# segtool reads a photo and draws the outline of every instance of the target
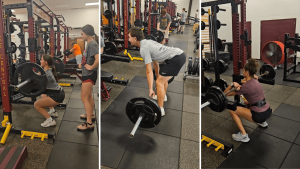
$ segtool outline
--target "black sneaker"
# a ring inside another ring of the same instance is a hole
[[[183,34],[183,32],[180,33]]]

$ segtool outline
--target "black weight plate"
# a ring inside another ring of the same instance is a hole
[[[140,113],[144,113],[144,115],[145,115],[140,124],[139,127],[144,128],[152,128],[159,124],[159,123],[161,119],[161,112],[160,108],[156,102],[150,99],[141,97],[137,97],[139,98],[134,98],[129,101],[126,106],[126,114],[130,120],[131,121],[134,123],[136,123],[136,122],[139,117]]]
[[[65,66],[62,60],[59,58],[55,56],[54,58],[53,56],[53,64],[55,67],[56,72],[63,73],[64,73]]]
[[[9,29],[11,34],[14,33],[15,29],[13,24],[9,24]]]
[[[146,34],[145,39],[154,40],[152,41],[157,41],[155,37],[152,35],[147,35]]]
[[[158,43],[161,43],[164,39],[164,33],[161,31],[156,31],[151,34],[156,38],[156,39]]]
[[[13,48],[12,53],[15,53],[17,49],[17,47],[15,43],[13,42],[11,42],[11,47]]]
[[[220,29],[221,25],[221,23],[218,19],[217,21],[217,29]]]
[[[18,90],[20,93],[27,97],[32,97],[41,95],[46,89],[47,83],[47,78],[45,72],[43,68],[37,64],[28,62],[26,62],[24,63],[19,65],[16,69],[13,79],[14,84],[18,84],[27,80],[27,79],[31,79],[32,81],[23,87]]]
[[[208,59],[206,58],[204,58],[203,61],[203,65],[204,71],[209,70],[210,66],[210,63]]]
[[[219,85],[218,83],[217,85],[215,81],[214,86],[218,86],[222,91],[226,91],[225,90],[228,86],[227,82],[223,79],[220,79],[219,81]]]
[[[218,50],[223,50],[223,45],[222,40],[218,38],[218,43],[217,41],[218,45],[217,43]]]
[[[224,94],[219,87],[215,86],[213,86],[208,89],[205,97],[207,98],[205,100],[211,101],[211,103],[209,107],[212,108],[210,109],[217,112],[221,112],[226,109],[228,101]]]
[[[155,70],[153,68],[153,73],[154,81],[156,81],[156,77]],[[174,76],[168,81],[168,85],[169,84],[173,81],[175,76]]]
[[[73,53],[69,51],[71,50],[67,49],[63,52],[64,54],[64,55],[68,56],[72,54]]]
[[[204,86],[203,90],[205,90],[202,92],[206,92],[213,84],[214,83],[212,78],[210,76],[206,75],[204,77],[204,84],[203,88]]]
[[[111,19],[112,17],[112,12],[108,10],[107,10],[102,14],[104,15],[106,19]]]
[[[206,24],[205,26],[205,22],[201,21],[201,30],[205,30]]]
[[[104,53],[106,54],[115,55],[117,52],[117,46],[112,42],[105,42]]]
[[[228,64],[226,64],[223,60],[219,60],[219,73],[221,74],[225,72],[228,68]],[[215,66],[216,66],[216,65],[215,64]]]
[[[260,74],[262,74],[266,71],[270,72],[267,74],[269,75],[265,75],[261,77],[260,78],[268,80],[273,80],[275,77],[276,76],[276,72],[274,68],[272,68],[274,67],[268,64],[264,64],[260,69]]]
[[[192,69],[193,69],[192,65],[193,63],[192,58],[190,55],[188,62],[188,74],[192,74]]]
[[[201,8],[201,14],[202,16],[206,13],[205,12],[204,8]]]
[[[193,66],[192,71],[192,75],[196,75],[197,72],[199,67],[199,58],[197,57],[195,57]]]

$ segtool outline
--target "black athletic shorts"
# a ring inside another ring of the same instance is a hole
[[[185,25],[185,22],[180,22],[180,25]]]
[[[266,111],[262,112],[259,113],[251,110],[252,118],[254,122],[258,123],[262,123],[268,119],[272,112],[272,109],[270,109],[270,106]]]
[[[54,90],[51,90],[51,92],[48,92],[46,93],[48,97],[49,97],[54,100],[54,101],[58,103],[62,103],[65,98],[65,93],[63,89],[61,87],[61,90],[56,90],[58,91]]]
[[[173,58],[166,60],[165,60],[163,64],[159,64],[159,74],[163,76],[177,76],[183,65],[185,64],[186,60],[186,56],[184,52],[183,53],[179,55],[175,55]]]
[[[94,71],[91,75],[87,76],[82,76],[82,83],[91,82],[94,86],[97,80],[97,76],[98,77],[97,71]]]

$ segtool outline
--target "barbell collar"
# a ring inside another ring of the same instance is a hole
[[[134,126],[129,136],[131,138],[133,138],[141,122],[145,115],[144,113],[140,113],[139,117]]]
[[[22,82],[19,84],[15,86],[15,91],[17,91],[21,88],[25,86],[27,84],[31,82],[31,79],[27,79],[26,81]]]

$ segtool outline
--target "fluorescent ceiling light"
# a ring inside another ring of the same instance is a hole
[[[10,10],[13,12],[15,12],[15,10]]]
[[[99,5],[99,2],[96,2],[92,3],[85,3],[85,6],[88,6]]]

